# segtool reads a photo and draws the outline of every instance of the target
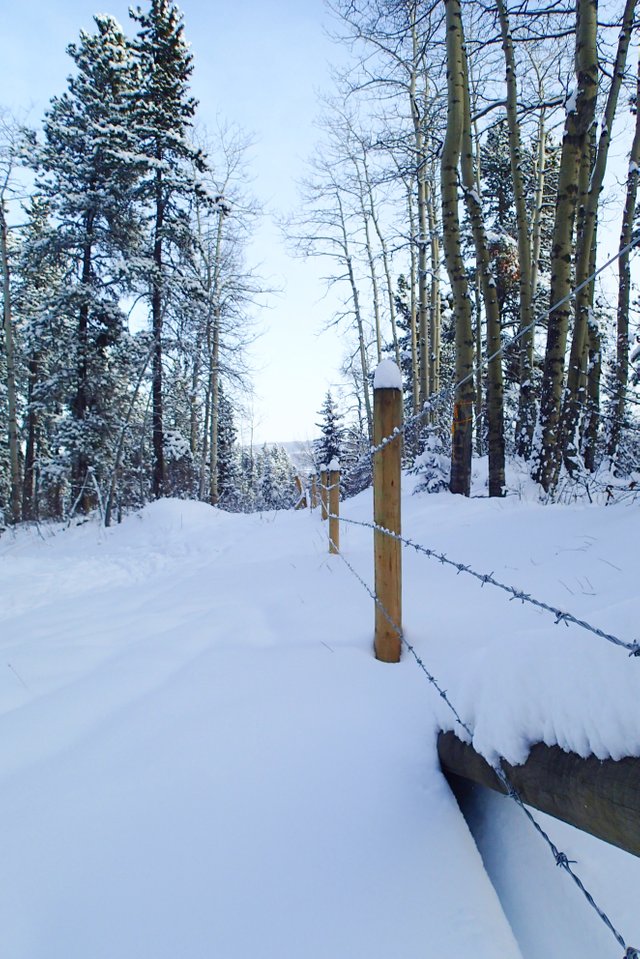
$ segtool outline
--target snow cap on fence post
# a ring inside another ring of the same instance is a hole
[[[383,389],[392,389],[402,391],[402,377],[401,372],[397,364],[392,359],[385,359],[380,362],[377,367],[374,376],[374,390]]]
[[[339,514],[340,492],[340,468],[338,459],[334,456],[329,465],[328,483],[329,503],[329,552],[335,554],[339,552]]]
[[[374,646],[376,658],[385,662],[396,662],[400,660],[402,636],[401,567],[401,545],[398,539],[388,535],[388,532],[401,536],[401,464],[402,442],[401,430],[403,413],[402,376],[397,364],[391,360],[384,360],[378,365],[374,377],[374,447],[376,451],[373,457],[374,521],[376,528],[374,532],[375,590],[377,599],[375,610],[375,635]]]

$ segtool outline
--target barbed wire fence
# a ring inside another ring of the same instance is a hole
[[[585,899],[624,951],[624,959],[640,959],[640,951],[626,943],[625,939],[602,908],[573,867],[575,863],[554,842],[536,817],[524,802],[505,771],[504,758],[500,756],[497,760],[490,764],[507,797],[515,803],[553,855],[556,865],[568,874]],[[570,621],[620,646],[632,649],[631,656],[640,656],[640,645],[636,642],[629,644],[588,624],[516,590],[494,580],[491,574],[478,574],[465,565],[457,563],[438,553],[375,524],[358,521],[329,513],[329,518],[355,526],[369,528],[456,568],[458,572],[468,572],[482,580],[482,585],[488,582],[514,594],[510,597],[527,601],[556,615],[556,623]],[[339,549],[328,534],[331,551],[337,554],[355,579],[367,593],[411,657],[453,716],[455,725],[465,733],[469,743],[473,744],[474,734],[472,727],[464,720],[444,686],[430,670],[412,643],[408,641],[400,625],[396,623],[376,593]]]
[[[521,589],[501,582],[495,578],[493,572],[483,573],[474,570],[471,566],[449,558],[446,554],[423,545],[376,524],[335,515],[342,523],[371,529],[391,538],[414,550],[456,570],[458,574],[466,574],[478,580],[482,586],[489,584],[501,590],[510,596],[510,601],[517,600],[524,604],[528,604],[554,615],[556,625],[562,623],[575,625],[619,647],[626,649],[631,657],[640,657],[640,642],[636,640],[628,641],[594,626],[588,622],[535,597]]]
[[[449,558],[446,554],[411,539],[378,523],[362,521],[339,516],[339,500],[336,495],[340,475],[333,469],[330,480],[327,471],[321,475],[320,491],[323,502],[323,519],[329,519],[328,539],[330,552],[338,555],[360,585],[374,602],[377,610],[453,716],[455,726],[462,730],[469,742],[473,744],[474,732],[470,725],[465,721],[444,687],[428,667],[414,646],[405,637],[400,623],[395,620],[375,590],[363,578],[339,548],[339,522],[370,529],[376,534],[437,561],[479,581],[482,587],[489,584],[508,595],[510,601],[516,600],[553,615],[555,624],[574,625],[628,652],[629,657],[640,658],[640,641],[621,638],[534,596],[529,592],[498,580],[492,572],[478,572],[471,565]],[[478,364],[461,380],[435,394],[424,403],[421,410],[403,422],[399,422],[364,454],[350,469],[355,470],[372,463],[374,471],[381,456],[393,443],[424,422],[425,418],[454,397],[458,389],[474,378],[493,360],[518,341],[539,323],[537,319],[503,343],[499,349]],[[640,951],[627,944],[624,938],[584,884],[567,855],[559,849],[525,803],[505,772],[505,759],[499,756],[497,760],[490,764],[505,793],[518,807],[550,850],[557,865],[569,875],[587,902],[624,950],[624,959],[640,959]],[[640,244],[640,233],[632,241],[548,311],[548,315],[568,301],[620,257]],[[396,447],[399,478],[400,458],[400,445],[397,441]],[[327,508],[327,498],[332,494],[331,508]]]

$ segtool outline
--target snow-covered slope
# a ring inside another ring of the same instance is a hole
[[[435,732],[451,722],[442,704],[409,656],[398,667],[379,664],[371,657],[372,602],[339,557],[330,557],[320,518],[304,512],[235,517],[193,502],[161,501],[108,532],[91,523],[67,531],[23,530],[0,539],[0,921],[4,954],[14,959],[401,959],[445,954],[530,959],[553,954],[585,959],[619,954],[615,942],[533,837],[498,796],[474,811],[478,841],[500,902],[463,818],[436,765]],[[405,558],[405,631],[477,733],[478,748],[519,759],[536,738],[604,756],[640,752],[638,700],[640,661],[573,627],[567,628],[415,553]],[[439,496],[405,498],[406,534],[632,639],[637,509],[542,508],[512,499],[498,503]],[[571,857],[581,859],[613,919],[638,944],[637,894],[639,862],[562,826]],[[342,553],[371,582],[371,531],[343,526]],[[343,504],[344,515],[370,520],[370,493]]]

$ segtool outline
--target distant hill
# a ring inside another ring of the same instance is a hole
[[[307,474],[312,472],[314,468],[312,449],[312,441],[293,441],[275,444],[283,447],[287,453],[295,468],[299,471]]]

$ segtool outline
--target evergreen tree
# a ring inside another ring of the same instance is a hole
[[[330,390],[328,390],[324,402],[319,412],[322,420],[316,424],[321,429],[322,437],[314,442],[314,457],[317,469],[321,466],[328,466],[334,458],[340,460],[342,456],[345,433],[343,422],[343,415],[338,411]]]
[[[59,248],[50,217],[50,202],[42,197],[34,197],[25,207],[26,219],[19,256],[16,261],[16,314],[21,335],[20,346],[25,407],[24,428],[24,460],[22,502],[22,514],[25,521],[61,515],[61,482],[64,472],[54,478],[55,442],[57,424],[63,413],[65,393],[62,384],[66,382],[68,344],[73,342],[75,325],[71,319],[55,309],[60,293],[62,279],[68,272],[64,251]]]
[[[226,509],[234,511],[239,508],[241,496],[241,474],[240,463],[237,446],[237,431],[234,424],[233,409],[224,389],[222,382],[219,382],[219,425],[217,437],[218,449],[217,463],[218,467],[218,474],[219,504]]]
[[[198,192],[205,195],[193,172],[204,172],[205,164],[202,154],[190,144],[188,137],[197,103],[188,93],[189,79],[193,69],[192,58],[184,37],[183,18],[177,7],[168,0],[153,0],[147,13],[138,8],[130,14],[140,26],[134,44],[140,68],[140,78],[135,117],[142,174],[139,196],[146,205],[148,230],[147,253],[149,260],[148,287],[151,315],[151,327],[155,343],[152,370],[153,497],[163,496],[165,484],[163,405],[163,322],[175,296],[176,269],[180,257],[190,248],[192,237],[189,222],[189,206]]]
[[[96,16],[96,34],[80,33],[80,42],[67,48],[78,72],[68,80],[68,91],[52,100],[44,122],[44,145],[32,155],[38,171],[38,191],[48,203],[57,228],[39,248],[44,257],[63,257],[68,270],[49,304],[49,316],[65,317],[73,333],[63,345],[66,356],[62,400],[65,409],[57,428],[57,447],[62,469],[70,471],[72,499],[85,511],[91,505],[91,493],[87,481],[90,469],[101,473],[111,427],[110,416],[112,385],[111,351],[124,326],[118,298],[127,285],[127,262],[137,249],[137,223],[132,191],[138,175],[131,158],[132,139],[129,113],[136,75],[129,46],[117,22],[109,16]]]

